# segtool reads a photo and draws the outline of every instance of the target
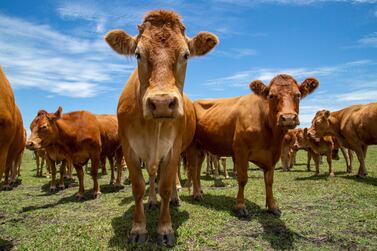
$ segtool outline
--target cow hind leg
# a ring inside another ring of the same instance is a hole
[[[93,194],[94,198],[96,198],[101,194],[99,185],[98,180],[98,172],[100,160],[99,157],[95,156],[91,158],[91,174],[93,181]]]
[[[329,152],[326,157],[327,157],[327,160],[329,168],[329,176],[333,177],[334,176],[335,176],[332,165],[332,153],[330,150],[330,154]]]
[[[113,156],[109,156],[108,159],[110,167],[111,173],[110,181],[110,185],[114,184],[115,182],[115,176],[114,172],[115,174],[114,158]]]
[[[50,191],[52,192],[56,191],[57,187],[56,189],[56,165],[55,161],[54,161],[50,159],[47,160],[51,169],[51,176]]]
[[[65,160],[63,161],[62,162],[62,163],[60,167],[60,173],[59,186],[58,184],[59,189],[63,190],[65,189],[64,178],[66,168],[67,164],[67,161]]]
[[[359,168],[357,177],[362,178],[366,178],[367,176],[367,172],[365,166],[365,159],[367,151],[367,146],[362,146],[360,150],[359,148],[356,152],[355,150],[358,159],[360,163],[360,167]]]
[[[242,218],[248,217],[250,215],[249,214],[246,208],[244,196],[244,188],[247,183],[248,179],[248,173],[247,175],[248,167],[248,161],[247,156],[244,156],[240,154],[239,154],[235,156],[235,164],[237,173],[238,189],[238,194],[237,194],[235,210],[237,217]]]
[[[84,194],[85,190],[84,189],[84,172],[83,167],[82,165],[74,164],[75,170],[76,170],[79,182],[79,190],[77,194],[76,193],[76,198],[80,200],[84,198]]]

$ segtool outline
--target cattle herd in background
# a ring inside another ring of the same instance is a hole
[[[310,158],[314,159],[317,175],[322,156],[326,156],[330,176],[334,176],[332,160],[339,159],[338,150],[342,152],[347,164],[347,172],[352,172],[352,151],[356,154],[360,164],[357,176],[366,177],[365,159],[368,145],[377,144],[377,103],[351,106],[335,112],[323,110],[316,113],[310,128],[295,128],[299,123],[299,101],[314,91],[320,85],[316,78],[307,78],[300,84],[291,76],[284,74],[276,75],[267,86],[259,80],[252,81],[249,86],[253,93],[240,97],[206,100],[190,101],[183,91],[187,62],[190,57],[205,55],[218,44],[217,36],[208,32],[201,32],[191,39],[187,37],[180,17],[175,12],[160,10],[149,12],[138,27],[139,34],[133,37],[121,30],[112,30],[104,38],[114,51],[123,55],[136,55],[138,64],[121,94],[116,115],[95,115],[87,111],[63,112],[60,106],[54,114],[41,109],[30,125],[31,134],[27,141],[20,111],[16,105],[11,87],[2,69],[0,73],[0,180],[5,176],[3,188],[8,190],[19,174],[24,147],[34,152],[37,167],[36,176],[43,176],[43,166],[51,177],[50,190],[64,189],[64,177],[70,178],[74,166],[79,182],[79,190],[76,196],[80,199],[84,197],[84,168],[90,159],[90,171],[93,181],[93,197],[100,195],[98,172],[102,166],[102,174],[106,174],[106,158],[111,167],[110,185],[122,186],[122,173],[127,165],[135,203],[135,211],[129,241],[142,244],[147,238],[146,220],[144,212],[143,198],[145,191],[145,183],[141,168],[142,164],[146,167],[150,180],[148,208],[157,207],[156,189],[161,197],[160,217],[157,228],[157,240],[158,244],[174,245],[175,237],[169,210],[170,205],[179,205],[178,194],[181,158],[188,172],[188,177],[193,186],[193,198],[203,200],[203,191],[200,184],[200,178],[202,162],[207,154],[207,175],[213,174],[218,178],[221,162],[225,178],[228,178],[225,157],[232,157],[238,185],[235,210],[238,217],[248,217],[244,195],[244,188],[247,182],[248,162],[254,163],[263,170],[266,193],[266,203],[269,213],[279,216],[281,212],[273,196],[272,188],[275,166],[281,157],[283,171],[288,171],[293,167],[297,150],[303,149],[308,152],[308,170],[310,170]],[[56,182],[56,171],[59,164],[60,180]]]

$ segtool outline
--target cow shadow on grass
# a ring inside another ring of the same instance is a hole
[[[329,176],[329,173],[327,172],[320,173],[319,175],[316,175],[314,171],[307,171],[313,173],[311,176],[303,177],[298,177],[294,179],[299,181],[314,180],[322,180],[333,179],[339,177],[343,178],[348,177],[353,177],[351,176],[342,176],[348,172],[342,171],[340,171],[334,172],[335,176],[333,177]],[[355,175],[354,178],[356,179]],[[361,178],[360,180],[362,180]],[[377,183],[376,184],[377,186]]]
[[[355,175],[349,175],[345,176],[339,176],[344,179],[351,180],[366,184],[370,185],[377,186],[377,177],[369,177],[369,176],[365,178],[360,178]]]
[[[283,250],[290,250],[294,248],[293,242],[294,244],[295,239],[303,238],[301,235],[289,229],[281,219],[267,212],[267,210],[263,209],[258,205],[248,200],[245,200],[246,207],[249,213],[249,217],[247,218],[239,219],[237,218],[233,209],[235,202],[235,198],[227,196],[220,195],[204,194],[204,200],[200,202],[196,201],[190,196],[181,196],[182,201],[189,203],[216,210],[221,211],[231,212],[231,214],[235,219],[237,221],[253,221],[255,218],[263,228],[262,238],[270,243],[272,249]],[[252,236],[256,238],[259,236]]]
[[[14,245],[12,241],[6,240],[5,240],[0,237],[0,251],[9,251],[13,249]]]
[[[121,216],[112,219],[111,223],[114,231],[114,235],[109,241],[108,245],[113,248],[117,248],[123,250],[159,250],[162,248],[157,245],[157,234],[156,229],[158,222],[160,211],[159,209],[148,210],[146,204],[144,204],[146,220],[147,220],[147,225],[148,237],[146,243],[138,246],[133,245],[128,242],[129,233],[131,229],[132,225],[133,216],[135,209],[135,205],[133,205]],[[170,207],[171,216],[174,232],[175,230],[176,239],[179,239],[179,234],[178,236],[177,229],[189,218],[189,214],[187,211],[183,211],[178,208],[174,208]],[[132,201],[133,199],[131,195]]]

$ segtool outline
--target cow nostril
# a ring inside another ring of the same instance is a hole
[[[171,109],[172,110],[176,108],[178,102],[176,96],[169,104],[168,106],[170,110]]]
[[[151,111],[155,111],[156,110],[156,106],[153,101],[149,98],[148,97],[147,104],[148,106]]]

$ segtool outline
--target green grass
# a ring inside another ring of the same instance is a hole
[[[306,166],[301,164],[307,161],[305,152],[298,153],[298,163],[289,174],[282,172],[279,163],[275,174],[274,195],[283,213],[279,219],[267,213],[265,207],[265,196],[262,172],[250,164],[249,179],[245,192],[250,218],[242,220],[236,218],[233,212],[237,190],[237,184],[234,178],[218,182],[225,187],[214,187],[214,180],[202,176],[202,183],[205,196],[203,202],[194,202],[186,187],[180,194],[182,205],[178,208],[171,209],[173,225],[177,235],[175,250],[271,250],[275,249],[316,250],[377,250],[377,147],[370,147],[366,161],[369,174],[367,179],[362,180],[354,178],[359,163],[355,161],[354,174],[345,174],[345,160],[334,161],[336,177],[327,177],[327,164],[322,164],[320,177],[314,176],[314,172],[306,172]],[[130,185],[119,191],[108,185],[109,176],[103,176],[100,180],[102,194],[100,198],[95,200],[91,199],[90,194],[92,183],[89,175],[85,175],[86,201],[77,201],[74,196],[79,188],[73,187],[54,193],[49,193],[49,179],[35,177],[35,165],[29,152],[25,153],[22,169],[22,183],[11,191],[0,191],[0,250],[16,249],[21,250],[117,250],[132,249],[127,243],[127,238],[131,225],[134,206]],[[146,211],[149,236],[147,244],[139,249],[151,250],[156,249],[156,227],[160,210]],[[229,172],[232,168],[232,162],[228,161]]]

